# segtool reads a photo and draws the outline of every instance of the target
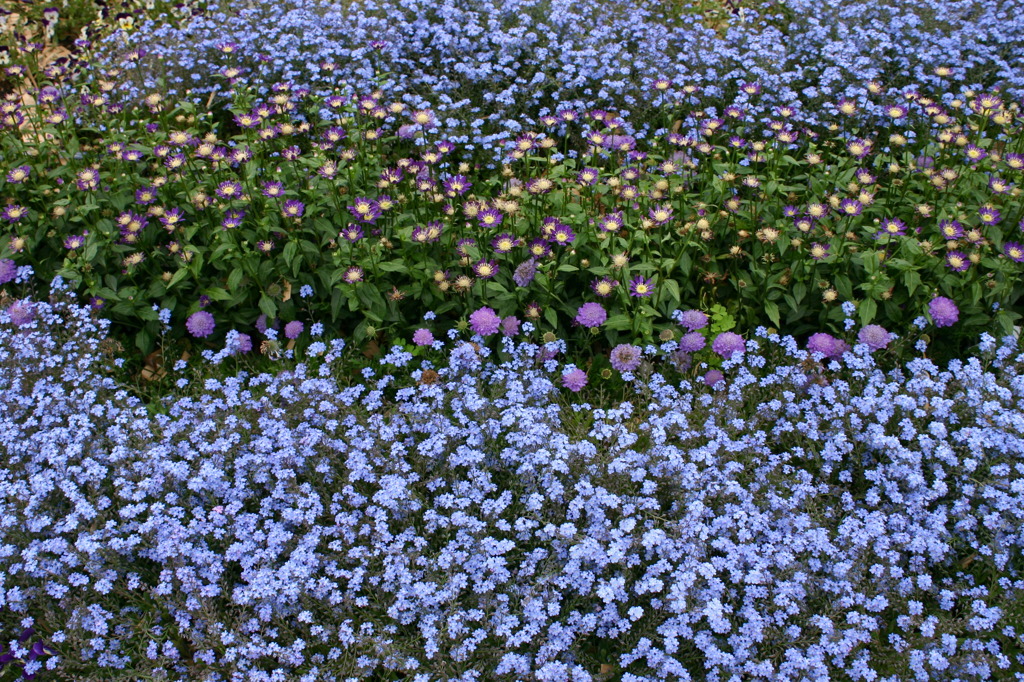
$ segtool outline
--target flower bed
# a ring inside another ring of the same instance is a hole
[[[419,680],[601,679],[600,670],[629,681],[675,679],[1005,679],[1024,670],[1018,629],[1024,615],[1022,575],[1024,355],[983,338],[981,357],[940,368],[922,357],[884,372],[865,343],[832,360],[797,349],[793,339],[761,333],[723,366],[723,380],[668,383],[642,354],[620,402],[595,407],[558,387],[573,369],[557,359],[564,344],[504,343],[511,361],[496,365],[483,347],[460,340],[436,350],[434,364],[395,348],[355,379],[337,376],[343,343],[326,346],[287,372],[197,379],[152,415],[107,376],[101,341],[106,325],[56,291],[53,303],[37,302],[27,322],[0,312],[0,449],[5,457],[1,574],[5,624],[33,630],[8,655],[28,661],[25,672],[51,670],[76,679],[335,680],[391,676]]]

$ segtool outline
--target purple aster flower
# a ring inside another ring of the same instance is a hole
[[[712,350],[723,358],[728,360],[736,353],[744,353],[746,348],[744,339],[738,334],[731,332],[721,332],[715,339],[712,344]]]
[[[305,208],[304,203],[298,200],[292,199],[284,202],[282,209],[282,214],[286,217],[299,218],[303,216]]]
[[[82,235],[69,235],[64,242],[64,247],[69,250],[81,248],[85,245],[86,237],[88,235],[88,231],[84,231]]]
[[[552,243],[563,244],[568,244],[574,241],[576,235],[568,225],[557,223],[547,240]]]
[[[861,213],[863,206],[857,199],[845,199],[840,203],[839,210],[840,214],[846,216],[857,216]]]
[[[415,331],[412,338],[414,344],[420,346],[429,346],[435,341],[434,337],[428,329],[420,328]]]
[[[349,224],[346,228],[339,233],[339,236],[352,243],[356,242],[365,235],[361,226],[354,224]]]
[[[607,318],[607,313],[603,307],[598,303],[594,302],[586,302],[578,310],[575,320],[578,324],[588,328],[592,328],[597,327],[604,323]]]
[[[966,254],[959,251],[949,251],[946,256],[946,266],[956,272],[964,272],[969,268],[970,262]]]
[[[872,324],[862,328],[858,334],[858,341],[866,345],[873,350],[880,350],[885,348],[891,340],[891,334],[881,326]]]
[[[473,269],[476,275],[482,279],[489,279],[497,275],[499,268],[497,262],[493,260],[488,260],[484,259],[473,265]]]
[[[460,196],[466,193],[472,186],[472,184],[465,175],[456,175],[449,178],[442,183],[446,195],[450,197]]]
[[[27,166],[19,166],[12,169],[6,176],[7,182],[14,184],[20,184],[29,178],[31,171],[31,167],[26,165]]]
[[[831,244],[824,244],[813,242],[809,250],[809,253],[814,260],[821,260],[826,258],[829,254]]]
[[[285,192],[285,189],[283,183],[276,181],[267,181],[262,184],[262,194],[267,197],[272,198],[283,196]]]
[[[518,241],[516,237],[508,233],[501,233],[494,238],[491,242],[491,245],[495,252],[501,254],[510,252],[517,244]]]
[[[563,375],[563,386],[574,392],[578,392],[586,385],[588,380],[585,372],[578,368],[576,368]]]
[[[611,278],[604,277],[593,282],[591,286],[592,290],[599,296],[606,298],[612,294],[619,283]]]
[[[600,175],[599,171],[596,169],[587,167],[582,169],[581,169],[577,175],[577,180],[578,184],[588,186],[596,184],[599,179]]]
[[[299,337],[303,331],[304,327],[303,322],[295,320],[290,322],[285,325],[284,332],[285,337],[289,339],[295,339]]]
[[[470,315],[470,327],[473,332],[482,336],[487,336],[495,333],[499,331],[501,323],[501,319],[492,308],[486,307],[482,307]]]
[[[380,206],[377,202],[367,198],[356,198],[353,204],[347,207],[350,213],[360,221],[372,224],[381,214]]]
[[[155,189],[151,187],[143,187],[135,191],[135,202],[140,205],[149,205],[155,202],[157,198],[157,193]]]
[[[246,214],[245,210],[229,210],[225,212],[225,216],[222,222],[223,229],[231,229],[239,227],[242,223]]]
[[[343,276],[343,281],[350,284],[355,284],[363,281],[364,275],[364,270],[358,266],[350,266],[345,272]]]
[[[707,386],[712,387],[725,379],[724,374],[719,370],[714,369],[710,370],[704,375],[703,380]]]
[[[946,297],[938,296],[929,303],[929,312],[935,325],[939,327],[951,326],[958,321],[959,311],[954,301]]]
[[[17,265],[12,259],[0,259],[0,285],[14,280],[17,275]]]
[[[551,254],[551,248],[546,240],[537,238],[529,243],[528,248],[530,255],[534,258],[543,258]]]
[[[219,184],[216,190],[216,195],[224,199],[240,198],[243,192],[242,186],[238,182],[232,181],[224,181]]]
[[[621,372],[630,372],[639,367],[641,360],[641,348],[630,344],[619,344],[611,351],[609,359],[613,368]]]
[[[186,322],[186,328],[193,337],[201,338],[211,335],[214,329],[215,323],[213,315],[207,311],[198,311],[189,316]]]
[[[533,280],[537,269],[535,260],[531,258],[519,265],[514,272],[512,278],[515,284],[520,287],[527,287]]]
[[[697,352],[705,347],[706,341],[703,335],[696,331],[692,331],[683,335],[679,343],[679,350],[688,353]]]
[[[1004,246],[1004,252],[1008,258],[1019,263],[1024,262],[1024,245],[1014,242],[1007,242]]]
[[[496,227],[502,223],[503,219],[503,214],[497,209],[491,208],[478,212],[477,219],[481,227]]]
[[[680,325],[692,331],[696,331],[705,328],[709,322],[708,317],[704,312],[697,310],[688,310],[680,313],[676,318]]]
[[[939,226],[939,230],[944,239],[949,240],[955,240],[959,239],[963,236],[964,232],[962,225],[954,220],[952,221],[942,221]]]
[[[984,225],[994,225],[998,223],[1001,217],[1001,215],[999,211],[993,207],[988,207],[984,206],[979,209],[979,216],[980,222]]]
[[[647,297],[653,295],[654,287],[651,279],[638,276],[629,282],[629,291],[630,295],[636,297]]]
[[[22,206],[13,204],[5,207],[2,213],[2,217],[11,223],[15,223],[19,221],[28,214],[28,210]]]
[[[520,322],[517,317],[513,316],[507,316],[501,320],[501,331],[504,336],[514,336],[519,333]]]

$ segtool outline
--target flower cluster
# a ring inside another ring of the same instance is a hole
[[[885,372],[865,344],[830,358],[798,349],[794,340],[763,332],[709,381],[669,383],[661,374],[645,373],[616,408],[560,398],[588,386],[586,370],[550,363],[543,347],[505,339],[506,363],[491,362],[486,348],[456,340],[441,365],[420,365],[399,347],[363,371],[363,380],[339,385],[334,369],[340,346],[276,375],[243,373],[204,380],[148,409],[106,374],[105,324],[58,292],[25,324],[0,311],[0,448],[5,460],[0,576],[5,631],[33,628],[40,649],[25,637],[12,642],[11,655],[56,675],[87,679],[342,679],[401,674],[423,680],[593,679],[604,665],[633,681],[741,677],[766,680],[858,679],[1005,678],[1024,672],[1019,642],[1024,589],[1019,563],[1022,551],[1024,354],[983,338],[983,355],[941,368],[921,357]],[[635,368],[642,350],[619,347],[616,362]]]

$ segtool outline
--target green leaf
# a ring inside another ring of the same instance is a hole
[[[781,326],[780,321],[780,313],[778,305],[774,302],[770,301],[765,301],[764,305],[765,311],[769,318],[775,326],[777,328]]]
[[[290,241],[284,246],[283,253],[283,259],[287,267],[291,267],[298,248],[298,243],[294,241]]]
[[[845,276],[840,275],[835,278],[834,283],[836,290],[845,300],[850,300],[854,298],[851,280]]]
[[[230,300],[231,296],[225,289],[218,287],[211,287],[203,291],[203,293],[213,300],[219,301]]]
[[[877,303],[871,297],[860,302],[858,309],[858,314],[861,326],[864,326],[870,323],[874,318],[877,312]]]
[[[269,319],[273,319],[276,315],[277,311],[276,303],[267,294],[263,293],[261,296],[259,303],[259,308]]]
[[[243,277],[243,271],[241,267],[235,267],[229,275],[226,283],[227,289],[234,291],[238,288]],[[178,272],[174,275],[177,276]],[[178,271],[181,272],[185,271]]]
[[[629,316],[625,314],[617,314],[608,318],[604,324],[605,328],[610,330],[619,331],[630,329],[632,326],[632,322]]]
[[[921,278],[919,273],[914,270],[909,270],[903,273],[903,281],[908,291],[908,293],[912,295],[921,284]]]
[[[678,266],[681,272],[684,276],[689,275],[692,267],[692,260],[688,254],[685,252],[680,255],[678,262]]]
[[[378,264],[378,269],[384,272],[395,272],[404,273],[408,272],[408,268],[403,260],[393,260],[391,261],[385,261]]]
[[[677,281],[673,279],[665,279],[662,283],[668,293],[669,299],[671,301],[677,306],[680,304],[681,300],[679,285]]]
[[[558,324],[557,312],[554,308],[549,306],[544,312],[544,317],[547,322],[553,327],[557,328]]]

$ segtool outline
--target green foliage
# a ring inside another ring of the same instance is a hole
[[[282,90],[265,102],[239,87],[229,111],[213,113],[151,97],[137,110],[104,110],[102,92],[93,92],[77,126],[59,115],[60,101],[9,107],[37,132],[36,136],[7,124],[0,141],[4,169],[27,168],[30,180],[0,182],[3,202],[27,208],[27,216],[5,222],[0,257],[31,264],[44,279],[60,273],[112,317],[126,346],[152,352],[161,330],[154,307],[172,311],[171,340],[186,337],[185,320],[201,308],[215,315],[218,336],[230,328],[248,331],[262,314],[272,323],[322,321],[330,333],[363,342],[372,338],[407,339],[428,311],[436,313],[435,330],[457,323],[481,307],[526,319],[594,354],[624,342],[650,342],[674,328],[669,316],[676,309],[699,308],[711,313],[718,331],[768,326],[796,336],[839,329],[845,300],[857,305],[857,321],[905,334],[935,296],[948,296],[960,306],[960,321],[935,340],[952,354],[985,330],[1007,334],[1020,318],[1021,264],[1006,256],[1004,246],[1019,237],[1021,168],[1005,161],[1024,150],[1020,124],[1009,109],[981,110],[975,101],[947,111],[920,97],[906,125],[920,131],[913,139],[900,130],[843,131],[840,118],[829,135],[811,136],[791,131],[782,120],[767,135],[740,115],[710,122],[699,112],[666,109],[666,116],[699,129],[699,136],[668,135],[638,153],[613,117],[586,117],[586,125],[524,134],[499,173],[478,168],[464,152],[426,134],[417,142],[397,136],[397,127],[414,118],[395,93],[378,92],[335,101]],[[599,302],[609,314],[597,336],[574,321],[585,302]],[[983,151],[984,158],[966,163],[966,145]],[[557,154],[568,146],[588,150],[576,159]],[[940,231],[954,220],[962,229],[955,239]],[[980,212],[990,208],[1001,216],[987,225]],[[994,176],[1006,182],[1005,192],[989,183]]]

